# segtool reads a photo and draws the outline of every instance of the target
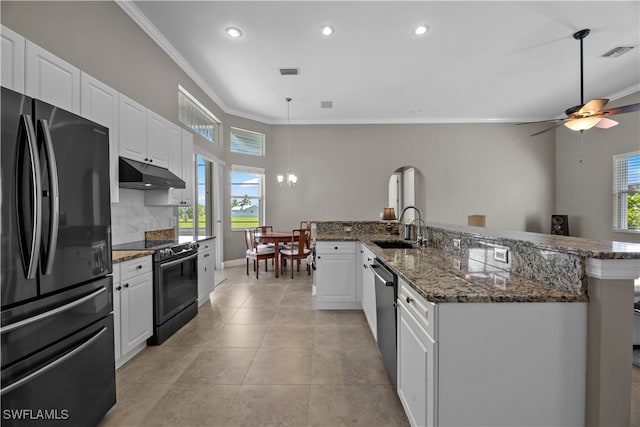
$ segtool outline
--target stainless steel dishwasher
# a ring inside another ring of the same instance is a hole
[[[395,389],[396,385],[397,367],[396,312],[397,286],[397,276],[380,260],[376,258],[371,266],[375,277],[376,308],[377,324],[377,343],[381,354],[383,358],[384,365],[391,379]]]

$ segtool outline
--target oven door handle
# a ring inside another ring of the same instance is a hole
[[[189,260],[198,258],[197,257],[197,253],[196,252],[195,254],[182,258],[165,263],[161,263],[160,266],[161,269],[171,267],[175,265],[177,265]]]

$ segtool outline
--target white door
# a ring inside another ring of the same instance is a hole
[[[435,342],[404,307],[400,302],[397,309],[398,322],[397,327],[397,392],[409,420],[412,426],[434,426],[436,418],[435,409]]]
[[[146,162],[147,156],[147,109],[141,105],[122,94],[119,94],[119,150],[120,156],[135,160],[142,162]]]
[[[76,114],[80,115],[80,70],[42,48],[27,40],[26,45],[26,73],[25,90],[27,95],[41,100]]]
[[[25,38],[4,26],[0,26],[0,31],[1,45],[0,49],[1,53],[1,60],[0,77],[1,85],[5,87],[20,93],[24,93],[25,85],[24,81],[25,71]]]
[[[166,119],[150,110],[147,110],[147,154],[148,162],[155,166],[167,168],[169,167],[169,133],[168,128],[169,124]]]
[[[324,302],[355,302],[357,297],[356,274],[356,270],[355,255],[339,254],[341,255],[331,255],[319,254],[316,260],[317,268],[316,272],[317,288],[317,298]]]
[[[81,115],[86,118],[109,128],[109,147],[111,195],[111,203],[115,203],[119,202],[119,178],[118,174],[119,170],[118,165],[119,158],[118,133],[118,92],[96,79],[82,71],[81,76]]]

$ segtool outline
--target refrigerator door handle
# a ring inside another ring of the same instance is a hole
[[[102,327],[97,333],[81,344],[59,358],[37,370],[15,382],[0,390],[0,395],[4,395],[9,392],[25,384],[39,376],[53,369],[67,360],[73,357],[95,342],[101,335],[107,331],[107,327]]]
[[[46,252],[47,256],[44,266],[44,274],[49,275],[52,273],[58,238],[58,230],[60,214],[59,207],[59,185],[57,168],[57,164],[55,156],[49,128],[48,121],[41,118],[38,122],[38,130],[43,136],[46,157],[47,161],[49,180],[51,188],[49,196],[50,210],[50,230]]]
[[[108,290],[105,286],[95,291],[78,299],[57,308],[17,322],[9,324],[1,328],[0,329],[0,334],[3,334],[47,318],[68,310],[94,298]]]
[[[21,238],[21,244],[23,263],[27,279],[36,279],[40,250],[40,244],[42,233],[42,195],[41,172],[37,145],[36,136],[31,116],[24,114],[20,118],[20,128],[24,130],[24,135],[26,135],[31,170],[33,202],[32,207],[32,235],[29,249],[26,248]],[[24,197],[23,189],[20,187],[17,190],[17,198]],[[20,183],[18,179],[17,184],[19,187]],[[20,230],[21,234],[25,231]]]

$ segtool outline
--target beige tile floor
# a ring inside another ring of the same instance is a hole
[[[275,279],[271,267],[256,280],[254,275],[246,276],[244,266],[224,269],[226,280],[214,291],[210,302],[200,307],[198,316],[161,346],[149,347],[117,372],[117,404],[103,419],[101,426],[278,426],[407,426],[408,422],[383,366],[379,354],[362,313],[357,311],[314,311],[310,278],[302,270],[292,281],[288,276]],[[631,427],[640,427],[640,367],[632,369],[632,402]]]
[[[405,414],[389,380],[363,314],[359,311],[315,311],[311,288],[312,280],[302,268],[292,281],[288,275],[275,279],[271,267],[256,280],[254,275],[246,276],[243,266],[224,269],[226,280],[213,292],[210,302],[200,306],[198,316],[160,346],[149,347],[117,371],[117,404],[103,419],[101,426],[305,426],[408,426]]]

